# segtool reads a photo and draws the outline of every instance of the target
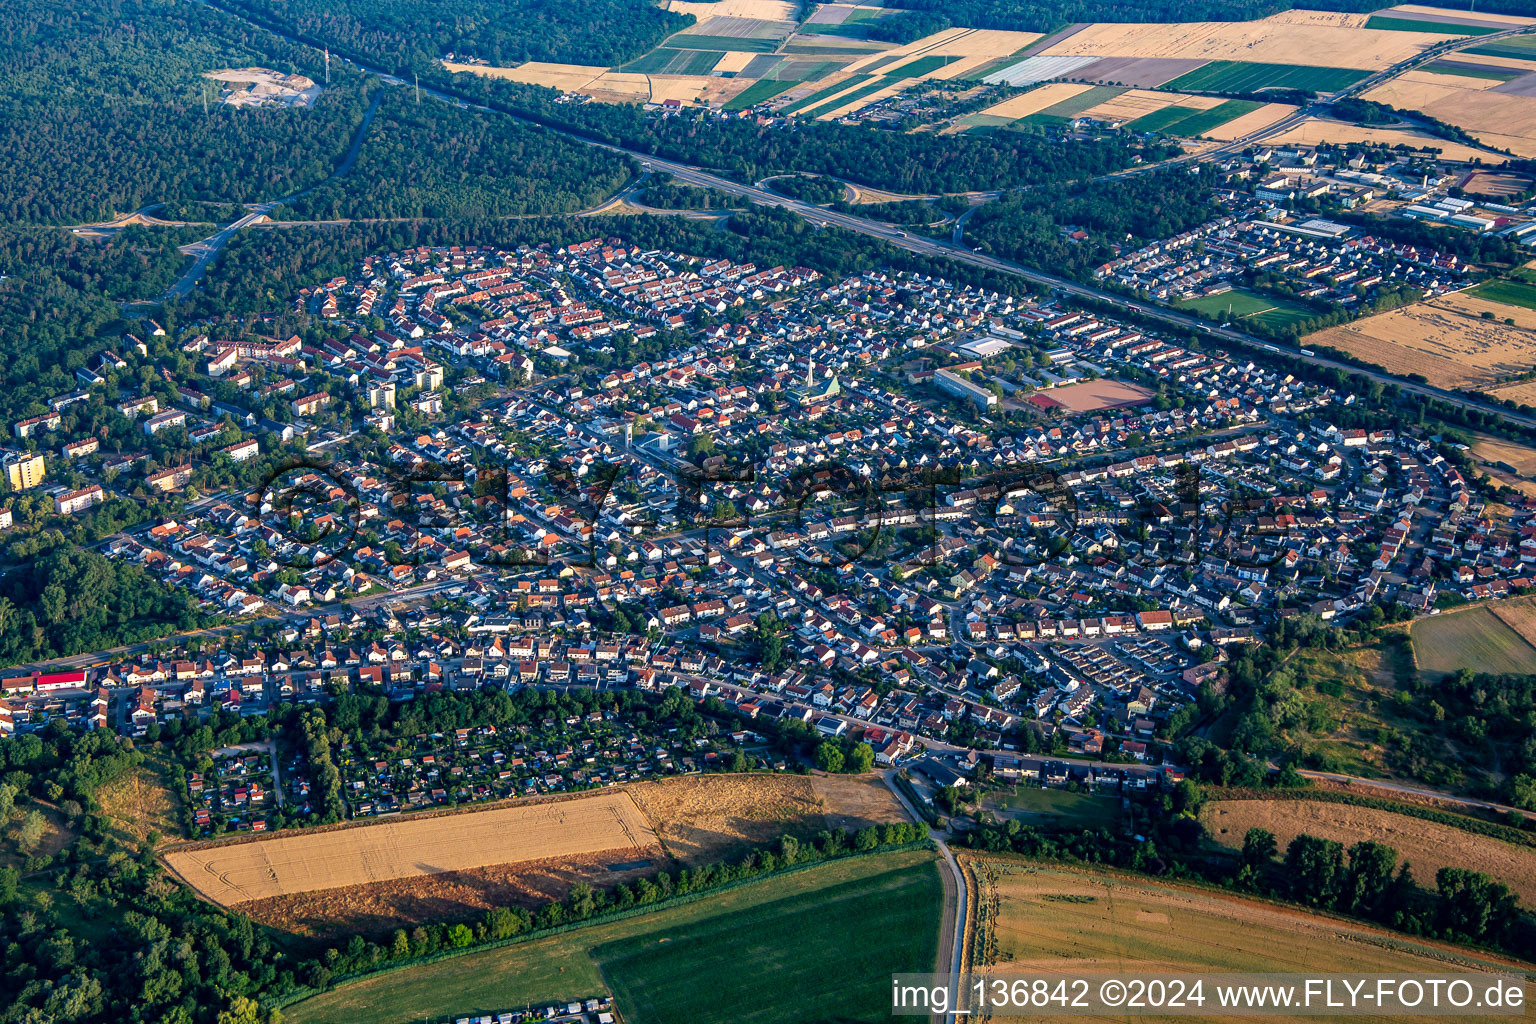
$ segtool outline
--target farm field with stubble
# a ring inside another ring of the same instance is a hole
[[[1326,964],[1331,972],[1412,974],[1446,970],[1452,956],[1460,970],[1511,971],[1525,966],[1364,925],[1211,890],[1097,868],[1085,870],[1045,865],[1015,855],[965,855],[963,861],[975,881],[983,920],[976,957],[998,972],[1035,975],[1104,974],[1120,977],[1157,972],[1305,972]],[[1158,1017],[1160,1021],[1226,1019],[1194,1015]],[[1394,1017],[1366,1017],[1359,1019],[1387,1021]],[[1492,1016],[1461,1019],[1496,1021]],[[1536,990],[1527,982],[1527,999]]]

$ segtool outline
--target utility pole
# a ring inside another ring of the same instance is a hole
[[[413,78],[415,86],[415,102],[419,107],[420,100],[419,77],[419,73],[413,72]]]
[[[329,86],[330,82],[329,67],[329,54],[328,47],[326,47],[324,52],[325,56],[324,62],[325,76],[325,85]]]
[[[205,115],[208,113],[208,104],[207,81],[205,78],[202,83],[202,98]]]

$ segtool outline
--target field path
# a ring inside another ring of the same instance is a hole
[[[929,834],[943,857],[947,868],[941,875],[945,894],[943,915],[940,928],[941,940],[941,969],[956,975],[963,973],[966,930],[968,921],[967,906],[968,891],[965,876],[946,840],[948,835],[930,829]],[[915,823],[924,823],[924,819],[893,780],[896,768],[882,773],[882,778],[893,794]],[[959,1015],[952,1011],[942,1016],[945,1024],[957,1024]],[[943,956],[942,941],[945,934],[950,936],[949,956]]]

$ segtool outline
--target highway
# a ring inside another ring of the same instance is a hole
[[[1282,351],[1285,355],[1323,368],[1339,370],[1460,408],[1497,415],[1512,423],[1536,430],[1536,416],[1521,414],[1482,400],[1315,354],[1308,355],[1293,347],[1281,347],[1228,326],[1215,326],[1190,315],[969,249],[960,243],[914,235],[899,226],[823,208],[715,174],[695,166],[587,138],[574,132],[551,128],[507,112],[476,104],[423,85],[419,91],[435,99],[506,117],[530,127],[640,161],[643,171],[663,171],[688,184],[715,189],[758,205],[788,210],[820,226],[833,226],[869,236],[921,256],[943,258],[1019,278],[1066,295],[1105,303],[1181,330],[1197,332],[1227,344]],[[1433,47],[1366,78],[1336,95],[1350,97],[1453,51],[1536,29],[1519,29],[1450,41]],[[1206,152],[1119,172],[1121,176],[1151,172],[1172,162],[1205,159],[1252,145],[1285,130],[1309,115],[1315,105],[1308,105],[1274,126]],[[301,45],[312,44],[278,32],[208,0],[200,2]],[[376,75],[394,86],[407,84],[393,74],[340,57],[364,73]],[[226,236],[239,229],[232,225],[213,237]]]

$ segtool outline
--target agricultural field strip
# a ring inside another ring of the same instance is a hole
[[[173,870],[211,901],[227,905],[262,898],[493,865],[620,850],[638,855],[660,848],[656,832],[627,792],[619,792],[426,818],[417,818],[168,853],[164,859]]]

